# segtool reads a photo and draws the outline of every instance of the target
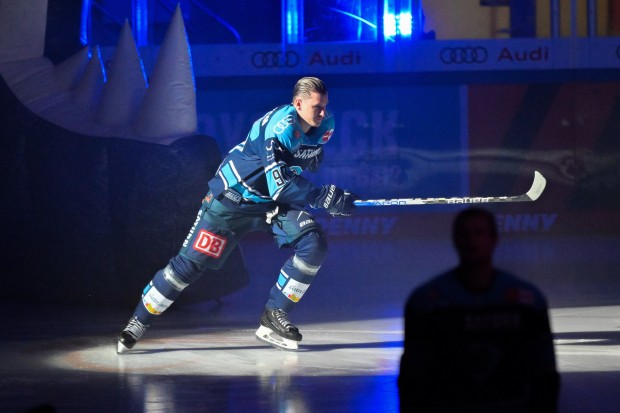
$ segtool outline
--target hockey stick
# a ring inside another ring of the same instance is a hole
[[[450,204],[469,204],[486,203],[509,202],[521,202],[534,201],[538,199],[544,190],[546,185],[546,180],[541,173],[535,170],[533,183],[530,188],[525,194],[512,196],[476,197],[462,197],[440,198],[408,198],[386,199],[364,200],[358,200],[354,202],[356,206],[364,207],[365,206],[385,206],[408,205]]]

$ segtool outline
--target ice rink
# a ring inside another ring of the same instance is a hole
[[[430,274],[450,264],[453,258],[448,244],[436,240],[433,244],[410,241],[411,255],[388,258],[388,246],[362,244],[369,251],[356,251],[352,242],[332,243],[330,258],[303,302],[290,316],[304,335],[299,352],[278,351],[256,340],[254,334],[266,295],[275,277],[266,274],[275,272],[288,252],[276,250],[267,238],[243,243],[245,260],[258,263],[248,287],[217,302],[207,302],[170,309],[154,324],[132,352],[118,356],[115,351],[115,337],[133,309],[79,306],[68,304],[2,303],[2,324],[0,397],[3,412],[24,412],[37,406],[50,405],[58,412],[288,412],[398,412],[396,381],[403,340],[402,305],[410,289],[424,279],[416,274]],[[618,301],[618,280],[597,278],[575,279],[564,268],[540,283],[549,297],[558,365],[562,381],[560,412],[612,412],[620,403],[617,384],[620,380],[620,305]],[[498,259],[508,264],[506,248],[524,248],[511,244],[498,252]],[[403,271],[412,273],[410,286],[403,282]],[[428,262],[430,253],[438,260]]]

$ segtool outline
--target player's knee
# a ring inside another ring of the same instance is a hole
[[[171,259],[166,269],[170,271],[164,271],[164,276],[169,275],[165,279],[173,286],[176,284],[183,288],[197,280],[198,280],[203,273],[206,267],[205,266],[188,259],[181,255],[177,255]]]
[[[179,292],[183,291],[189,284],[186,277],[182,278],[174,269],[171,262],[163,270],[162,275],[164,280],[175,290]]]
[[[327,256],[328,248],[326,237],[320,232],[313,231],[303,235],[294,245],[295,255],[293,264],[303,272],[310,273],[312,272],[312,268],[316,268],[316,272]]]

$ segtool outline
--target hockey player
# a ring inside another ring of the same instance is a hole
[[[220,165],[215,175],[209,182],[209,189],[191,229],[178,254],[170,260],[166,267],[158,271],[143,291],[142,297],[127,325],[119,334],[117,349],[119,354],[134,347],[154,318],[166,310],[186,287],[199,278],[205,269],[219,269],[243,236],[251,231],[267,231],[273,235],[279,247],[290,247],[295,252],[284,264],[269,295],[256,336],[271,345],[295,351],[302,336],[297,327],[290,322],[288,314],[303,296],[314,279],[326,256],[327,245],[323,230],[305,207],[321,208],[335,216],[349,215],[353,212],[356,196],[333,185],[316,186],[300,174],[305,170],[316,171],[323,156],[323,147],[331,138],[334,128],[334,117],[327,111],[328,91],[324,82],[314,77],[303,77],[294,86],[292,102],[275,108],[254,122],[245,140],[230,151]]]
[[[401,412],[507,412],[556,412],[559,390],[559,377],[556,367],[553,339],[549,324],[547,304],[544,295],[532,284],[494,267],[492,259],[498,236],[494,215],[484,209],[470,208],[458,214],[453,224],[453,241],[460,259],[459,266],[430,280],[412,292],[405,307],[405,340],[398,381]]]

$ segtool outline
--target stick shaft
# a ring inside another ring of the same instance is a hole
[[[401,198],[387,199],[359,200],[355,201],[355,205],[360,207],[371,206],[429,205],[450,204],[476,204],[489,203],[512,202],[524,202],[535,201],[541,195],[545,188],[546,184],[546,179],[537,171],[534,172],[534,180],[528,192],[522,195],[506,196],[478,197],[454,197],[444,198],[440,197],[432,198]]]

